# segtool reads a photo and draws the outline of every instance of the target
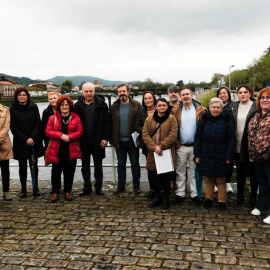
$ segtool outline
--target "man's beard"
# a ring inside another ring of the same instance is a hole
[[[121,100],[126,100],[127,98],[127,96],[126,95],[122,95],[118,98]]]

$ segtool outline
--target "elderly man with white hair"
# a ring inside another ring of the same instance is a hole
[[[206,200],[204,203],[204,208],[210,208],[213,204],[215,182],[217,184],[218,192],[218,202],[220,210],[226,210],[226,175],[232,170],[232,166],[228,166],[232,163],[235,151],[236,141],[235,129],[230,114],[226,114],[222,112],[223,108],[223,102],[218,98],[213,98],[210,100],[209,109],[211,111],[204,114],[198,124],[195,135],[194,142],[194,155],[198,171],[205,179],[205,186]]]
[[[104,100],[95,94],[95,85],[91,83],[84,83],[82,89],[83,97],[79,98],[75,105],[76,113],[80,116],[83,127],[83,135],[80,140],[82,152],[82,174],[84,181],[84,187],[79,196],[85,196],[91,193],[92,189],[90,165],[90,156],[92,155],[94,163],[94,169],[95,185],[96,194],[100,196],[105,195],[102,189],[103,177],[102,161],[105,157],[105,148],[109,139],[110,133],[110,124],[108,111],[108,107]]]

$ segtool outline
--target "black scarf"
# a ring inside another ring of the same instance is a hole
[[[156,122],[161,124],[167,120],[170,114],[170,110],[168,109],[167,109],[164,116],[160,117],[159,118],[158,113],[156,109],[153,115],[153,117]]]

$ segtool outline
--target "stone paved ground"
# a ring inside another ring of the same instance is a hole
[[[160,209],[148,209],[148,202],[143,193],[137,197],[133,195],[129,186],[128,191],[120,197],[114,196],[112,192],[114,187],[112,183],[105,183],[106,196],[100,198],[94,194],[83,198],[78,196],[82,182],[77,181],[74,187],[74,199],[71,203],[64,201],[61,193],[60,201],[55,204],[50,203],[50,181],[41,181],[40,189],[43,196],[34,199],[30,192],[27,199],[19,199],[19,188],[18,181],[13,180],[11,184],[13,202],[0,201],[0,270],[15,269],[77,269],[114,270],[179,269],[221,269],[225,270],[250,269],[258,270],[269,269],[270,261],[270,226],[262,222],[263,217],[255,217],[250,215],[250,210],[245,205],[237,208],[233,206],[234,195],[229,195],[228,210],[221,212],[217,210],[217,203],[210,211],[194,205],[187,198],[182,205],[172,206],[167,212]],[[142,189],[146,192],[146,183]]]

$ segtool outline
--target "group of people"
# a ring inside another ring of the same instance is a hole
[[[150,207],[161,206],[163,210],[170,207],[170,196],[171,186],[175,182],[176,189],[173,204],[182,203],[185,199],[187,187],[189,189],[192,202],[197,205],[202,204],[197,178],[198,174],[205,180],[205,195],[204,208],[212,207],[216,187],[218,194],[218,206],[220,210],[226,209],[226,194],[233,191],[230,184],[234,161],[237,169],[237,198],[235,204],[241,206],[244,202],[244,189],[247,177],[249,177],[251,189],[248,207],[254,208],[250,214],[255,215],[267,214],[264,222],[270,225],[270,87],[262,89],[255,100],[253,91],[248,85],[242,85],[237,88],[238,102],[232,102],[230,90],[223,86],[217,92],[217,97],[211,99],[208,108],[204,108],[199,102],[192,98],[192,91],[188,89],[180,89],[176,86],[169,87],[168,92],[169,103],[165,98],[158,98],[150,91],[144,91],[141,104],[129,96],[129,88],[127,84],[121,84],[117,86],[118,99],[109,108],[103,99],[95,94],[95,85],[86,82],[82,88],[83,96],[74,104],[71,98],[52,92],[48,94],[49,106],[44,110],[41,121],[37,105],[31,102],[29,92],[24,88],[18,88],[14,94],[14,101],[11,107],[0,106],[0,163],[2,173],[4,200],[12,200],[9,191],[9,159],[13,158],[18,160],[21,185],[21,198],[26,198],[27,160],[29,164],[32,178],[33,196],[39,196],[37,159],[45,154],[45,160],[52,165],[51,175],[52,189],[51,203],[55,203],[58,199],[61,188],[61,177],[62,171],[64,176],[64,192],[66,200],[72,201],[72,188],[77,158],[82,160],[82,175],[85,184],[79,196],[86,196],[92,192],[92,185],[90,167],[90,157],[92,156],[94,163],[95,192],[101,197],[104,193],[102,188],[103,176],[102,161],[105,156],[105,148],[109,142],[115,148],[118,162],[118,184],[114,194],[125,192],[126,180],[126,164],[128,155],[131,165],[133,191],[136,196],[140,194],[140,177],[139,148],[146,158],[146,168],[148,172],[149,190],[147,197],[151,200]],[[161,156],[169,148],[174,171],[158,174],[154,155]],[[136,130],[139,134],[139,147],[135,145],[132,135]],[[9,125],[13,136],[13,151],[8,134]],[[260,194],[257,199],[258,185]]]

